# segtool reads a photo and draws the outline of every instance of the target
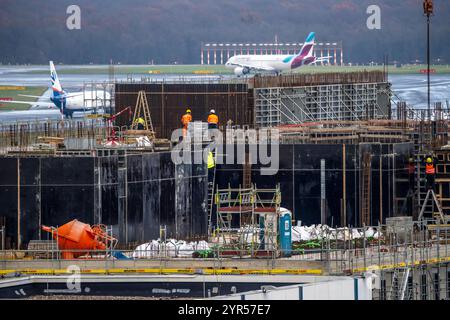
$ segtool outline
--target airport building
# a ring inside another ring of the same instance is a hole
[[[304,43],[301,42],[283,43],[214,43],[207,42],[201,44],[200,55],[200,65],[223,65],[231,57],[237,55],[265,55],[278,54],[289,55],[298,54]],[[344,58],[342,41],[334,41],[330,42],[317,42],[313,51],[313,55],[319,58],[321,57],[332,56],[328,64],[335,65],[344,65]]]

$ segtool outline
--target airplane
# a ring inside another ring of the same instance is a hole
[[[295,55],[237,55],[230,58],[225,65],[228,68],[234,68],[234,74],[237,76],[241,76],[249,74],[251,72],[266,72],[278,74],[284,71],[292,70],[302,66],[320,62],[328,61],[331,56],[321,57],[316,57],[312,55],[315,42],[315,33],[311,32],[306,39],[306,40],[299,53]]]
[[[110,100],[110,93],[104,90],[78,92],[70,93],[64,91],[60,83],[53,61],[50,61],[50,70],[52,94],[49,98],[50,102],[42,101],[1,101],[4,103],[27,104],[33,106],[37,105],[43,107],[52,108],[56,108],[60,110],[61,114],[69,118],[72,118],[74,112],[96,111],[97,106],[96,101]],[[24,95],[19,95],[21,96],[35,98],[41,98],[40,96]]]

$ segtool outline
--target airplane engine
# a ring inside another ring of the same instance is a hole
[[[249,68],[240,67],[237,67],[234,69],[234,73],[236,76],[240,76],[248,74],[250,72]]]
[[[306,65],[308,65],[314,63],[316,61],[316,57],[312,56],[310,57],[308,57],[303,60],[303,64]]]

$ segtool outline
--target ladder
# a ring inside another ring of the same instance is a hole
[[[127,213],[128,205],[128,186],[127,163],[127,157],[126,150],[119,150],[118,157],[118,175],[119,181],[123,181],[118,185],[119,213],[119,220],[120,218],[119,226],[122,222],[125,227],[121,230],[120,234],[122,239],[125,239],[125,241],[128,241],[128,230],[126,221],[128,221],[128,211]]]
[[[425,156],[425,154],[417,154],[416,168],[417,172],[416,176],[417,192],[417,207],[420,208],[419,214],[419,220],[424,214],[431,217],[434,210],[434,203],[432,202],[425,201],[428,191],[426,188],[426,177],[425,168],[421,161]]]
[[[149,137],[154,140],[155,136],[151,117],[148,103],[145,91],[139,91],[134,112],[133,121],[131,127],[132,130],[137,130],[139,124],[135,121],[142,116],[145,122],[144,125],[144,129],[151,132],[149,132]]]
[[[207,169],[209,170],[213,170],[212,179],[212,181],[208,181],[208,192],[207,198],[208,204],[208,230],[211,231],[212,229],[212,218],[214,203],[215,182],[216,174],[216,163],[213,169]],[[209,174],[208,176],[208,180],[209,180]]]
[[[433,200],[432,202],[432,204],[434,200],[434,203],[438,209],[438,213],[439,217],[443,223],[446,223],[446,220],[441,206],[439,202],[433,189],[429,189],[426,194],[426,196],[423,203],[418,219],[420,220],[422,219],[429,199]],[[431,195],[431,199],[430,197]]]
[[[362,168],[363,166],[362,187],[361,210],[360,225],[370,225],[370,211],[371,205],[370,207],[371,197],[371,165],[372,155],[369,153],[365,153],[363,157],[363,163]]]
[[[243,166],[243,188],[250,188],[252,187],[251,182],[251,166],[249,153],[246,153],[245,156],[245,162]]]
[[[402,268],[400,269],[396,268],[393,273],[390,294],[390,300],[408,300],[412,298],[412,288],[409,284],[410,276],[410,268]]]

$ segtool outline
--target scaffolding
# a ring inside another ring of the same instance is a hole
[[[83,83],[83,105],[87,108],[92,108],[97,111],[100,109],[103,109],[105,113],[114,114],[115,108],[114,102],[115,88],[114,77],[109,81],[101,82],[96,82],[92,81]],[[114,71],[108,71],[113,73],[112,78],[114,75]]]
[[[285,124],[299,124],[307,122],[336,121],[346,120],[359,121],[373,119],[390,119],[390,99],[382,88],[386,88],[387,83],[352,83],[348,84],[331,84],[308,86],[254,88],[255,125],[261,127],[272,127]]]
[[[279,184],[275,189],[258,189],[254,184],[249,188],[234,188],[218,189],[215,196],[216,212],[216,230],[214,235],[217,243],[223,247],[228,249],[232,248],[239,251],[239,255],[243,254],[246,249],[251,256],[260,255],[264,252],[272,255],[275,254],[278,247],[277,234],[278,236],[278,218],[281,201],[281,193]]]

